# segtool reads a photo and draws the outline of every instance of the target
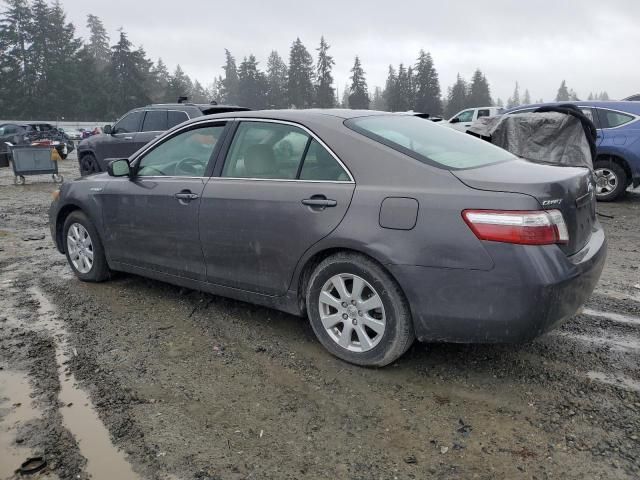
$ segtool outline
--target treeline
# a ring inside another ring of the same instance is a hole
[[[287,61],[276,51],[271,51],[263,71],[252,53],[238,63],[230,51],[226,50],[223,74],[205,86],[189,77],[178,64],[171,74],[161,59],[151,61],[142,47],[135,47],[122,29],[113,45],[101,20],[92,14],[87,17],[88,39],[79,38],[58,0],[50,3],[44,0],[5,0],[6,8],[0,15],[0,117],[18,119],[37,118],[77,120],[113,119],[133,108],[151,103],[174,102],[183,95],[196,104],[212,101],[255,108],[329,108],[334,107],[399,111],[412,110],[449,117],[466,108],[493,105],[504,106],[501,99],[492,99],[489,82],[481,70],[477,69],[469,81],[458,75],[456,81],[443,96],[434,60],[429,52],[420,51],[413,65],[390,66],[384,88],[376,87],[370,93],[364,68],[359,57],[355,57],[349,81],[339,96],[334,84],[333,69],[335,64],[328,42],[322,37],[316,49],[316,60],[298,37],[291,46]],[[505,104],[509,107],[532,102],[527,89],[520,99],[520,88],[517,82],[513,94]],[[560,101],[579,99],[563,80],[556,99]],[[589,95],[589,99],[608,99],[606,92]]]

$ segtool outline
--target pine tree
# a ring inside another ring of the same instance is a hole
[[[504,104],[501,98],[498,98],[496,101],[495,106],[500,107],[504,107]]]
[[[153,102],[162,103],[175,102],[177,99],[169,96],[168,87],[170,78],[170,74],[167,67],[161,58],[159,58],[155,65],[151,68],[152,86],[149,95]]]
[[[103,23],[97,16],[90,14],[87,17],[87,27],[89,31],[89,40],[86,45],[89,54],[92,56],[96,63],[97,70],[101,72],[107,67],[110,60],[111,54],[108,35]]]
[[[349,105],[349,86],[345,85],[343,89],[343,93],[342,97],[341,104],[340,103],[341,108],[347,109],[350,108]]]
[[[398,68],[397,83],[397,97],[395,107],[395,111],[408,111],[411,107],[411,88],[408,73],[403,64],[400,64]]]
[[[598,97],[598,100],[604,101],[608,101],[610,99],[608,93],[605,91],[604,91],[600,93]]]
[[[386,109],[389,111],[398,111],[398,80],[396,72],[392,65],[389,65],[388,76],[386,81],[385,88],[383,94],[384,101],[386,105]]]
[[[222,88],[220,93],[221,101],[227,104],[235,105],[239,104],[239,82],[237,69],[235,59],[227,49],[225,49],[225,64],[223,67],[225,75],[222,84]]]
[[[255,56],[252,54],[247,58],[246,56],[238,69],[239,87],[239,92],[241,103],[246,106],[253,109],[262,109],[266,108],[267,102],[267,82],[265,74],[258,70],[258,63]]]
[[[335,63],[332,56],[327,53],[330,47],[322,35],[320,43],[320,47],[317,49],[318,53],[318,57],[316,71],[317,76],[316,95],[316,105],[321,108],[332,108],[335,104],[335,93],[332,86],[333,82],[332,72],[332,68]]]
[[[370,102],[365,74],[358,56],[356,55],[353,68],[351,70],[352,75],[351,78],[351,85],[349,91],[349,108],[354,109],[369,109]]]
[[[119,41],[112,48],[112,56],[110,64],[110,73],[112,88],[110,109],[109,116],[116,118],[132,108],[142,106],[150,102],[147,90],[147,76],[150,66],[148,61],[143,54],[143,50],[132,50],[133,45],[128,39],[124,31],[120,30]]]
[[[416,92],[416,98],[414,104],[414,110],[433,115],[438,115],[442,114],[442,108],[441,93],[438,75],[433,63],[433,60],[430,53],[426,53],[421,49],[415,68],[416,72],[415,76]]]
[[[577,93],[572,89],[570,89],[569,94],[569,100],[572,101],[579,101],[580,99],[578,97]]]
[[[383,94],[382,90],[379,86],[375,86],[370,106],[372,110],[383,111],[387,110],[386,103]]]
[[[460,111],[466,108],[467,94],[468,89],[467,84],[463,78],[458,73],[456,81],[452,87],[450,87],[448,92],[446,109],[445,113],[447,118],[450,118]]]
[[[590,92],[588,96],[587,100],[590,101],[594,100],[594,96],[592,92]]]
[[[561,101],[569,101],[570,98],[568,88],[567,88],[565,80],[562,80],[561,86],[559,88],[556,97],[556,101],[560,102]]]
[[[288,107],[287,94],[287,86],[288,78],[287,65],[276,51],[272,51],[268,58],[267,67],[267,104],[268,108],[274,108],[279,109]]]
[[[313,64],[313,60],[310,54],[299,38],[292,44],[290,52],[288,79],[288,88],[289,104],[296,108],[308,108],[312,106],[314,98],[314,88],[313,83],[314,79]]]
[[[519,90],[519,85],[517,81],[516,82],[513,94],[508,100],[507,103],[507,108],[512,108],[521,105]]]
[[[466,103],[466,107],[483,107],[492,105],[490,89],[487,79],[480,69],[476,69],[472,78],[471,84],[469,88],[469,94]]]
[[[188,97],[189,101],[194,101],[191,97],[193,86],[191,79],[185,74],[180,65],[177,65],[172,75],[170,75],[167,84],[166,97],[168,102],[177,102],[179,98],[184,96]]]
[[[523,105],[527,105],[531,104],[531,99],[530,94],[528,89],[525,89],[525,91],[523,99]]]

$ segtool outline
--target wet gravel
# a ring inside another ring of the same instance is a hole
[[[357,368],[330,357],[319,345],[306,321],[286,314],[129,275],[118,275],[110,282],[97,285],[79,283],[49,240],[46,214],[53,185],[46,177],[27,177],[27,186],[13,186],[10,170],[0,169],[0,381],[4,372],[28,378],[36,417],[12,422],[21,409],[13,404],[11,384],[0,392],[0,446],[7,444],[0,461],[43,454],[49,463],[41,478],[111,478],[91,465],[90,438],[65,421],[65,408],[91,409],[107,429],[112,443],[104,452],[105,457],[121,455],[140,479],[385,479],[640,478],[640,191],[632,192],[622,202],[598,205],[611,246],[603,276],[585,311],[555,331],[526,345],[483,345],[417,344],[398,362],[382,370]],[[61,382],[55,356],[61,344],[67,349],[63,375],[89,396],[88,405],[70,406],[60,403]],[[38,291],[53,305],[60,328],[43,328],[42,299],[32,292]],[[73,178],[76,166],[71,159],[60,164],[65,178]]]

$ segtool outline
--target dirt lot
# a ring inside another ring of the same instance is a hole
[[[415,345],[399,362],[381,370],[352,367],[325,354],[306,322],[293,316],[128,275],[97,285],[78,282],[48,237],[47,210],[54,185],[45,177],[27,177],[27,186],[13,187],[10,169],[0,169],[0,479],[14,478],[14,471],[27,457],[44,456],[48,465],[36,478],[85,479],[397,479],[640,478],[640,189],[619,203],[598,205],[609,239],[609,257],[601,282],[585,310],[559,329],[527,345]],[[73,178],[77,172],[74,159],[61,163],[66,178]]]

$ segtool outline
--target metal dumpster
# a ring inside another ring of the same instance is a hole
[[[11,156],[11,162],[15,177],[14,182],[17,186],[25,183],[25,176],[30,175],[38,175],[51,174],[53,180],[57,183],[63,183],[63,176],[58,174],[58,164],[54,157],[52,146],[43,146],[21,145],[19,146],[9,145]]]

